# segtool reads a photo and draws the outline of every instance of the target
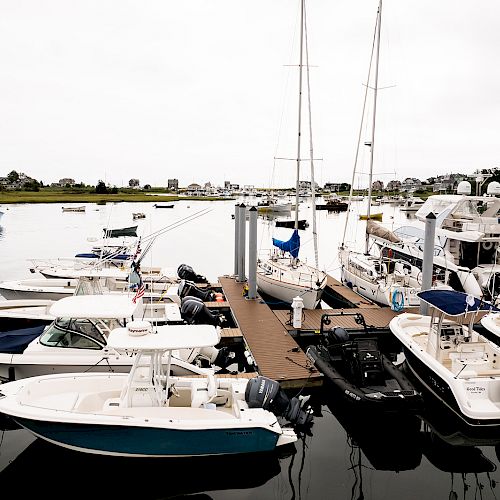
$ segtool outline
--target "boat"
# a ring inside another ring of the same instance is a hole
[[[328,279],[325,272],[319,270],[316,223],[316,204],[315,199],[313,195],[312,200],[313,213],[312,217],[313,223],[312,228],[316,265],[310,265],[299,259],[300,241],[298,230],[299,210],[295,209],[295,220],[293,232],[290,238],[284,241],[272,238],[273,249],[267,254],[257,260],[257,286],[260,292],[284,303],[290,305],[296,297],[302,298],[304,309],[315,309],[319,304]],[[302,101],[303,67],[307,67],[307,77],[309,69],[308,52],[304,53],[306,57],[305,65],[303,64],[304,52],[303,48],[305,28],[305,0],[301,0],[301,12],[299,76],[299,88],[298,137],[296,175],[295,206],[299,206],[302,123],[301,121]],[[311,185],[315,186],[314,175],[312,137],[310,139]],[[306,78],[308,95],[310,96],[309,78]],[[310,105],[309,107],[309,120],[311,120]]]
[[[275,220],[275,226],[278,227],[294,228],[295,224],[295,220]],[[299,219],[298,224],[298,229],[303,230],[310,226],[306,219]]]
[[[339,250],[339,259],[341,266],[341,281],[360,295],[383,306],[389,306],[396,311],[400,311],[406,308],[419,306],[419,301],[416,295],[421,286],[422,280],[422,273],[420,269],[392,254],[375,253],[379,248],[375,245],[371,246],[371,233],[378,232],[385,235],[390,232],[378,225],[374,219],[381,218],[381,214],[371,213],[372,185],[372,178],[374,158],[376,116],[378,88],[378,68],[381,25],[382,5],[381,0],[378,7],[374,38],[376,42],[372,51],[368,81],[373,80],[373,84],[368,83],[366,87],[364,109],[365,109],[369,89],[373,87],[373,110],[371,132],[371,138],[363,144],[370,147],[370,164],[366,215],[360,216],[366,223],[364,251],[360,251],[356,248],[351,248],[346,242],[346,237],[348,218],[346,218],[342,240]],[[351,187],[351,195],[355,176],[361,140],[360,132]],[[439,287],[447,285],[436,278],[434,286]],[[363,113],[360,130],[364,130],[363,122],[365,118]]]
[[[368,215],[362,215],[364,214],[359,215],[359,220],[373,220],[382,221],[383,215],[383,213],[372,213]]]
[[[2,328],[0,335],[0,379],[12,380],[45,374],[81,371],[106,372],[129,372],[133,359],[108,347],[108,336],[113,328],[144,318],[159,328],[167,327],[172,336],[186,334],[194,324],[203,323],[213,329],[220,341],[220,328],[215,325],[217,319],[204,305],[184,311],[175,303],[161,304],[139,300],[133,301],[131,296],[121,295],[78,295],[54,301],[7,301],[15,303],[10,309],[5,306],[0,309]],[[226,348],[205,348],[174,352],[171,370],[178,375],[203,374],[205,368],[217,366],[217,371],[235,363],[234,352]]]
[[[119,228],[104,228],[103,230],[105,238],[113,238],[125,236],[130,236],[137,237],[137,230],[138,226],[137,225],[131,226]]]
[[[155,208],[174,208],[175,204],[172,202],[168,202],[170,203],[157,203],[152,206]]]
[[[74,207],[72,206],[68,206],[66,207],[62,207],[62,211],[65,212],[84,212],[86,211],[86,207],[84,206],[78,206]]]
[[[141,212],[142,213],[134,213],[132,214],[133,220],[142,219],[146,218],[146,216],[145,214]]]
[[[258,202],[257,209],[258,213],[290,213],[291,211],[292,204],[287,202],[281,202],[277,199],[271,196],[267,196],[264,200]]]
[[[316,207],[317,210],[323,210],[332,211],[336,212],[347,211],[348,207],[348,203],[343,201],[339,198],[330,198],[326,200],[324,204],[317,204]]]
[[[400,207],[400,211],[403,212],[417,212],[421,206],[425,203],[422,199],[418,197],[411,196],[406,199],[404,204]]]
[[[307,349],[306,354],[316,368],[324,374],[329,386],[341,396],[356,409],[371,411],[370,415],[381,412],[385,413],[410,414],[414,413],[422,407],[422,397],[401,369],[397,366],[380,350],[377,338],[370,335],[367,331],[365,322],[359,313],[352,313],[361,324],[365,325],[365,331],[360,334],[350,334],[344,329],[338,326],[328,327],[339,314],[326,313],[321,316],[320,335],[320,342],[316,345],[310,345]],[[342,315],[349,314],[343,311]]]
[[[312,422],[312,414],[302,406],[305,400],[289,399],[276,382],[264,377],[256,377],[252,379],[218,378],[210,371],[203,377],[174,377],[163,364],[163,358],[171,359],[174,350],[214,346],[218,341],[216,332],[206,325],[195,325],[183,334],[173,335],[164,329],[152,334],[151,329],[131,324],[110,332],[107,344],[115,350],[133,354],[133,364],[129,374],[109,373],[105,374],[79,373],[38,376],[2,384],[0,394],[0,411],[36,436],[63,447],[83,452],[113,456],[146,457],[220,455],[272,451],[277,447],[297,441],[297,435],[288,422],[299,424]],[[285,419],[284,425],[278,422]]]
[[[471,186],[468,181],[462,181],[458,186],[456,195],[438,195],[430,196],[415,214],[418,225],[400,227],[394,230],[395,241],[390,241],[380,235],[372,234],[371,238],[381,254],[386,257],[390,252],[395,258],[404,260],[422,270],[424,238],[424,226],[427,215],[432,212],[436,217],[436,230],[434,254],[434,275],[445,277],[445,283],[458,291],[462,291],[495,303],[500,292],[500,265],[497,261],[500,238],[500,224],[498,220],[498,214],[500,210],[500,199],[489,193],[482,196],[470,196]]]
[[[500,428],[500,400],[497,395],[500,391],[500,347],[473,329],[479,313],[494,310],[499,311],[493,305],[466,293],[450,290],[426,290],[418,293],[419,298],[432,308],[431,316],[411,313],[403,313],[393,318],[389,324],[390,330],[403,346],[407,367],[422,386],[450,409],[460,419],[471,428]]]

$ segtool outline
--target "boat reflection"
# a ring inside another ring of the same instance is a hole
[[[34,495],[55,500],[59,498],[91,498],[95,497],[156,499],[165,498],[211,498],[206,492],[221,490],[233,490],[255,488],[263,485],[281,472],[281,462],[296,453],[295,444],[282,449],[277,449],[270,453],[239,455],[184,458],[127,458],[85,454],[53,445],[41,439],[36,439],[0,473],[0,483],[10,491],[22,484],[24,498]],[[29,471],[30,479],[26,481],[26,471]]]

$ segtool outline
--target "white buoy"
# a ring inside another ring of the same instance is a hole
[[[293,320],[292,324],[294,328],[300,329],[301,328],[302,320],[302,309],[304,308],[303,299],[298,296],[293,299],[292,303],[293,315]]]

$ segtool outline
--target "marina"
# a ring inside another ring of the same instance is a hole
[[[275,496],[270,492],[280,484],[286,498],[294,490],[308,488],[308,498],[323,498],[315,479],[320,475],[332,477],[320,482],[349,496],[362,473],[364,481],[370,481],[373,498],[397,498],[410,488],[419,493],[422,474],[426,477],[436,496],[448,495],[451,475],[455,476],[454,491],[465,491],[465,484],[477,479],[483,486],[483,498],[492,498],[496,491],[491,482],[498,463],[496,452],[499,447],[500,437],[496,435],[469,435],[455,423],[435,401],[426,401],[425,412],[391,424],[391,420],[372,417],[368,429],[365,421],[357,422],[353,412],[343,400],[325,388],[324,377],[312,364],[305,354],[307,347],[318,342],[324,314],[333,314],[332,325],[343,327],[352,334],[359,334],[365,327],[356,321],[356,314],[360,313],[371,334],[375,334],[383,346],[395,347],[389,328],[390,321],[401,314],[363,298],[341,283],[334,263],[329,271],[321,308],[302,311],[300,327],[293,326],[292,309],[259,294],[255,300],[247,299],[246,280],[241,282],[230,272],[234,255],[234,223],[229,215],[235,211],[235,202],[200,202],[198,207],[188,208],[186,202],[178,205],[179,213],[169,212],[172,222],[204,207],[209,208],[205,223],[198,229],[209,226],[226,235],[222,246],[219,237],[211,242],[213,231],[204,230],[206,240],[218,249],[216,257],[206,258],[191,246],[170,245],[172,236],[179,238],[192,232],[192,224],[187,223],[165,238],[159,237],[143,264],[158,264],[175,269],[181,263],[187,262],[206,277],[208,283],[198,285],[222,294],[223,299],[204,302],[208,308],[232,318],[221,330],[221,346],[245,346],[255,359],[257,371],[237,375],[249,379],[262,375],[275,379],[292,395],[308,392],[315,416],[313,425],[291,449],[263,458],[269,465],[269,474],[254,478],[249,482],[241,478],[216,484],[205,478],[191,488],[215,498],[227,498],[251,489],[253,494],[267,499]],[[0,250],[3,259],[10,263],[1,275],[10,280],[31,278],[28,259],[41,256],[54,257],[49,243],[64,226],[44,227],[38,230],[48,232],[47,247],[34,254],[31,248],[21,243],[32,223],[35,206],[12,206],[3,222]],[[3,433],[0,477],[8,483],[16,478],[22,464],[48,454],[53,459],[85,464],[86,455],[34,440],[22,429],[6,429]],[[88,208],[79,227],[74,227],[61,256],[70,257],[86,248],[88,235],[100,233],[99,226],[109,227],[110,212],[117,228],[137,207],[127,204]],[[346,213],[330,214],[325,210],[319,217],[320,235],[338,234]],[[149,215],[137,224],[138,234],[158,231],[165,221],[154,217],[152,204],[143,204],[137,209]],[[397,207],[382,205],[387,220],[411,222]],[[225,463],[220,457],[205,458],[185,459],[187,464],[210,467],[214,464]],[[319,238],[320,250],[334,249],[339,242],[331,238]],[[258,217],[258,232],[264,234],[270,230],[267,219]],[[341,461],[332,469],[328,463],[318,459],[326,454]],[[456,453],[477,459],[457,464],[451,459]],[[47,215],[58,210],[57,206],[38,205],[35,212],[45,211]],[[113,468],[116,459],[101,456],[100,461]],[[310,203],[302,203],[301,214],[306,217],[311,209]],[[394,443],[396,434],[405,444],[404,452]],[[306,244],[302,251],[305,259],[311,250]],[[12,247],[21,249],[14,260]],[[237,200],[251,205],[251,199]],[[175,467],[175,459],[165,459]],[[387,477],[392,487],[387,491]],[[226,464],[229,471],[234,465]],[[146,495],[154,493],[148,489]]]

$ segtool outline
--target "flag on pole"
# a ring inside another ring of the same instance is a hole
[[[137,300],[141,298],[144,295],[145,291],[145,287],[144,283],[141,283],[135,295],[132,300],[133,303],[135,304]]]

